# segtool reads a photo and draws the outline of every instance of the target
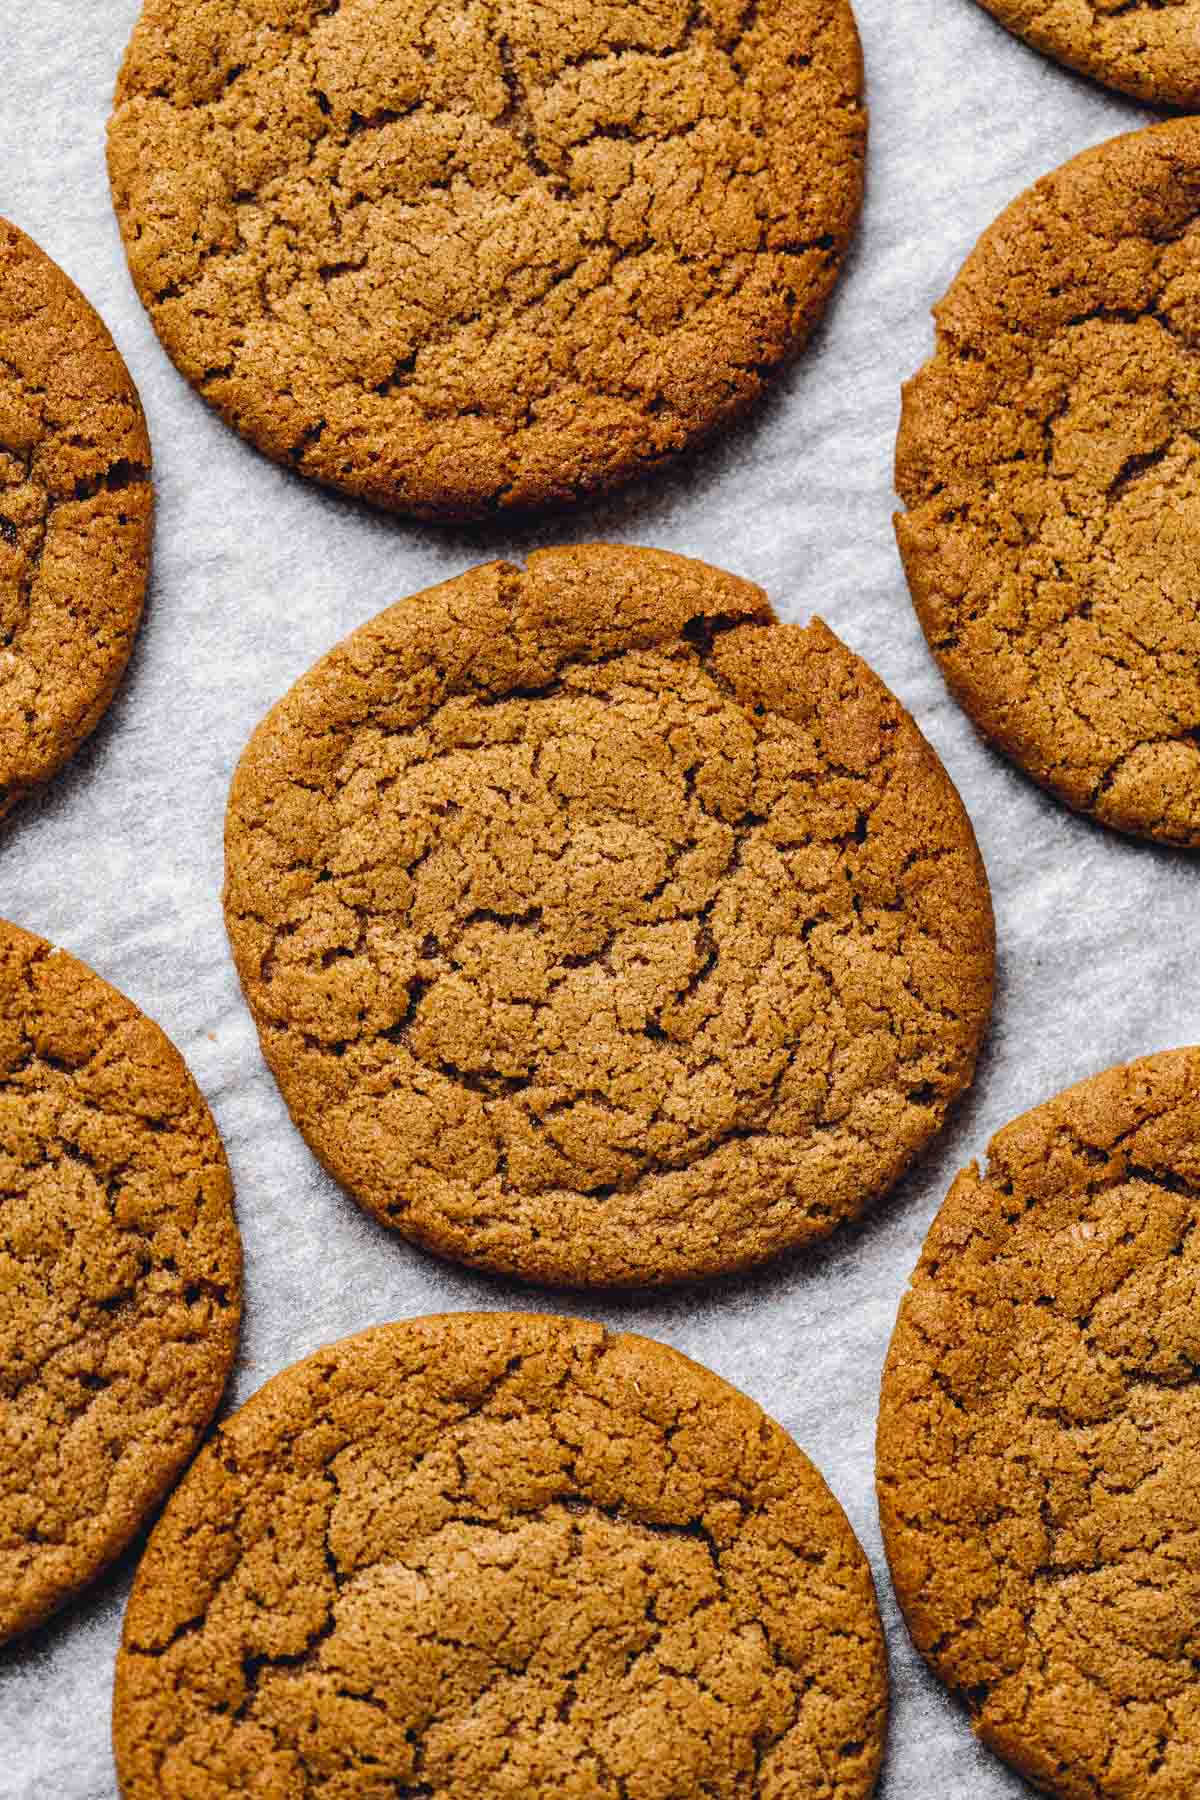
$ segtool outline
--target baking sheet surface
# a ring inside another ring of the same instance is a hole
[[[891,534],[891,459],[901,383],[931,348],[929,311],[980,232],[1018,190],[1080,149],[1148,120],[1147,111],[1074,77],[1010,38],[973,0],[857,0],[873,120],[862,231],[826,321],[807,354],[744,427],[672,477],[532,527],[443,531],[384,518],[278,471],[225,428],[189,390],[160,349],[129,282],[109,201],[102,141],[113,81],[139,0],[0,0],[8,86],[0,117],[0,209],[38,240],[83,289],[108,322],[142,392],[153,439],[159,502],[154,580],[141,641],[113,712],[69,771],[0,830],[0,912],[73,950],[158,1020],[186,1056],[214,1111],[233,1165],[247,1257],[247,1319],[230,1404],[315,1346],[373,1323],[440,1310],[523,1307],[589,1315],[669,1341],[749,1392],[795,1436],[825,1473],[873,1559],[889,1639],[895,1704],[881,1800],[999,1800],[1032,1792],[973,1742],[965,1717],[922,1668],[899,1620],[883,1561],[871,1480],[878,1379],[897,1305],[928,1225],[952,1176],[1010,1116],[1113,1061],[1200,1038],[1192,925],[1197,871],[1188,855],[1129,843],[1067,813],[980,743],[945,692],[912,613]],[[294,1130],[262,1062],[226,947],[219,902],[223,808],[233,764],[262,713],[325,649],[389,602],[492,556],[520,557],[541,543],[602,537],[660,546],[709,559],[763,583],[785,618],[823,617],[899,693],[944,759],[974,820],[993,886],[1000,947],[997,1011],[974,1089],[939,1142],[877,1213],[814,1256],[706,1290],[631,1301],[577,1299],[491,1280],[434,1260],[378,1229],[322,1173]],[[109,1717],[112,1666],[133,1554],[76,1605],[0,1658],[0,1796],[44,1800],[112,1800]]]

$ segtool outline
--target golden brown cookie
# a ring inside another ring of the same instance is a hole
[[[909,512],[896,518],[898,539],[918,616],[951,690],[983,732],[1063,801],[1122,831],[1200,847],[1200,610],[1196,605],[1200,507],[1200,120],[1179,120],[1113,140],[1074,159],[1018,198],[985,234],[936,310],[937,353],[906,387],[896,462],[897,486]]]
[[[879,1492],[887,1554],[912,1636],[936,1672],[967,1702],[978,1735],[1038,1786],[1067,1800],[1189,1800],[1200,1791],[1200,1513],[1196,1475],[1200,1435],[1200,1049],[1154,1055],[1087,1080],[1013,1122],[992,1140],[984,1174],[974,1164],[958,1176],[931,1230],[896,1328],[883,1379],[878,1448]]]
[[[153,501],[149,475],[150,449],[142,409],[130,376],[101,319],[61,270],[17,227],[0,219],[0,817],[26,792],[53,777],[94,728],[107,707],[126,666],[140,620],[148,573]]]
[[[212,1119],[184,1063],[156,1025],[73,957],[0,920],[0,1641],[39,1622],[118,1556],[190,1457],[219,1400],[235,1353],[240,1311],[240,1250],[228,1168]]]
[[[391,0],[146,0],[120,75],[108,147],[114,198],[134,279],[164,345],[189,382],[262,451],[316,479],[417,516],[463,517],[575,498],[653,469],[740,413],[811,332],[836,278],[860,206],[866,126],[859,41],[847,0]]]
[[[633,1800],[864,1800],[876,1787],[887,1708],[885,1653],[869,1568],[843,1513],[812,1464],[759,1407],[705,1369],[657,1342],[576,1321],[528,1315],[457,1315],[381,1327],[329,1347],[278,1375],[227,1422],[201,1454],[151,1538],[130,1599],[116,1679],[113,1729],[123,1799],[420,1795],[436,1800],[539,1800],[552,1795]]]
[[[1194,108],[1200,104],[1200,0],[980,0],[983,5],[1008,28],[1032,46],[1092,78],[1150,103],[1165,103]]]
[[[988,886],[968,819],[944,770],[895,697],[822,625],[779,625],[762,590],[714,568],[662,552],[599,545],[535,553],[526,569],[491,563],[385,611],[305,675],[259,727],[239,764],[228,809],[226,915],[235,957],[266,1055],[299,1127],[330,1172],[382,1221],[434,1249],[476,1264],[554,1283],[631,1285],[713,1275],[823,1236],[894,1183],[970,1079],[991,999],[993,936]]]

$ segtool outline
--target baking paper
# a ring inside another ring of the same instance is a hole
[[[229,1404],[314,1347],[373,1323],[445,1309],[528,1308],[586,1314],[666,1340],[747,1391],[790,1431],[824,1471],[872,1558],[888,1635],[895,1700],[881,1800],[1000,1800],[1032,1791],[973,1741],[965,1716],[919,1663],[897,1613],[880,1547],[872,1474],[878,1382],[897,1306],[928,1225],[953,1175],[1009,1117],[1115,1061],[1200,1038],[1193,937],[1197,867],[1187,854],[1135,844],[1069,814],[981,742],[945,692],[910,607],[892,536],[891,462],[901,383],[931,349],[929,311],[980,232],[1020,189],[1080,149],[1147,121],[1148,111],[1071,75],[1007,35],[973,0],[857,0],[872,111],[867,200],[861,231],[824,325],[807,353],[744,426],[674,475],[549,521],[481,530],[418,527],[329,496],[267,462],[218,421],[178,376],[158,344],[129,281],[110,204],[102,146],[111,90],[139,0],[0,0],[6,63],[0,126],[0,207],[60,263],[103,314],[137,381],[150,422],[159,502],[153,583],[140,644],[113,710],[71,769],[0,829],[0,913],[70,948],[160,1022],[188,1060],[213,1109],[233,1166],[247,1260],[247,1322]],[[541,543],[600,538],[660,546],[712,560],[763,584],[785,618],[821,616],[895,689],[942,756],[970,811],[992,881],[1000,941],[995,1016],[974,1088],[935,1147],[876,1213],[817,1253],[708,1289],[630,1300],[567,1297],[465,1272],[408,1246],[370,1221],[319,1168],[294,1129],[262,1061],[227,949],[220,907],[222,817],[232,768],[260,715],[324,650],[388,603],[488,557],[520,557]],[[112,1667],[136,1550],[42,1631],[0,1654],[0,1795],[32,1800],[113,1800],[109,1721]]]

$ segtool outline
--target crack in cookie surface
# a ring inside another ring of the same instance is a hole
[[[536,556],[526,573],[494,564],[389,611],[307,676],[255,735],[234,783],[227,830],[226,920],[264,1049],[299,1125],[330,1170],[384,1221],[457,1256],[552,1279],[639,1281],[734,1267],[826,1233],[894,1181],[969,1079],[990,999],[992,940],[986,881],[958,796],[901,707],[823,627],[779,627],[758,589],[679,558],[599,546]]]
[[[887,1697],[882,1641],[867,1565],[840,1510],[807,1458],[749,1401],[663,1346],[563,1320],[470,1315],[385,1328],[335,1346],[280,1376],[223,1427],[168,1511],[148,1550],[127,1614],[114,1707],[118,1764],[125,1798],[241,1791],[252,1769],[293,1795],[412,1793],[436,1796],[571,1793],[622,1800],[748,1799],[784,1791],[815,1800],[867,1800],[879,1765]]]
[[[216,1405],[234,1356],[240,1307],[240,1256],[227,1167],[212,1121],[182,1062],[155,1026],[75,960],[0,922],[0,1515],[0,1639],[36,1624],[118,1554],[187,1459]]]
[[[349,0],[332,12],[297,3],[264,15],[245,0],[204,0],[181,15],[173,0],[148,0],[126,57],[109,137],[114,195],[135,280],[168,351],[204,396],[266,452],[321,480],[417,513],[461,514],[570,498],[656,466],[747,406],[775,365],[803,345],[833,284],[860,204],[865,131],[858,38],[847,0],[760,0],[753,6],[668,0],[583,7],[498,0],[431,6],[424,0]]]
[[[985,235],[937,310],[938,352],[907,388],[897,454],[897,485],[909,511],[897,518],[897,532],[918,616],[953,692],[985,733],[1067,803],[1119,829],[1191,846],[1200,845],[1200,631],[1194,571],[1200,539],[1200,239],[1200,125],[1181,121],[1115,140],[1070,162],[1017,200]]]
[[[1188,1049],[1145,1059],[1084,1082],[1007,1127],[992,1141],[984,1173],[973,1167],[959,1175],[932,1229],[901,1312],[885,1372],[879,1436],[880,1501],[889,1560],[911,1632],[939,1675],[965,1697],[982,1737],[1041,1787],[1072,1800],[1184,1800],[1200,1779],[1195,1460],[1200,1421],[1197,1209],[1200,1204],[1200,1052]]]
[[[17,228],[0,220],[0,817],[27,791],[50,778],[88,736],[109,703],[130,654],[142,610],[148,570],[152,497],[149,478],[150,450],[141,406],[127,372],[101,320],[59,269]]]

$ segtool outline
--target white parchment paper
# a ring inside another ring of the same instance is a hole
[[[1200,1002],[1190,933],[1200,872],[1188,855],[1133,844],[1068,814],[981,743],[946,694],[915,622],[892,539],[891,458],[901,382],[930,351],[929,311],[982,229],[1019,189],[1082,148],[1147,121],[1147,111],[1074,77],[1009,37],[973,0],[857,0],[872,114],[867,208],[857,245],[818,339],[747,426],[676,476],[539,525],[481,531],[410,526],[331,497],[267,463],[209,413],[160,350],[129,281],[109,201],[102,142],[114,76],[140,0],[0,0],[5,66],[0,118],[0,209],[39,241],[100,309],[134,373],[151,423],[159,501],[155,572],[144,629],[124,687],[107,720],[69,771],[0,830],[0,913],[69,947],[159,1021],[187,1058],[214,1111],[233,1165],[247,1259],[246,1330],[229,1404],[314,1347],[372,1323],[439,1310],[514,1307],[583,1313],[669,1341],[750,1393],[796,1437],[826,1474],[873,1560],[889,1640],[895,1699],[881,1800],[999,1800],[1031,1791],[974,1742],[965,1719],[916,1658],[895,1607],[881,1549],[871,1475],[878,1380],[897,1306],[925,1232],[953,1174],[1004,1121],[1073,1081],[1133,1055],[1200,1039]],[[222,816],[231,769],[260,715],[319,654],[387,603],[484,559],[596,536],[660,546],[704,557],[763,583],[786,618],[819,614],[898,692],[943,757],[972,815],[993,884],[1000,948],[997,1010],[975,1088],[938,1144],[875,1215],[816,1255],[729,1284],[634,1302],[572,1298],[495,1281],[431,1259],[378,1228],[322,1173],[296,1133],[262,1062],[227,950],[219,902]],[[136,1550],[76,1606],[0,1656],[0,1796],[34,1800],[113,1800],[109,1718],[112,1665]]]

